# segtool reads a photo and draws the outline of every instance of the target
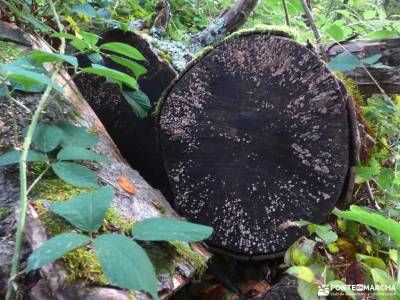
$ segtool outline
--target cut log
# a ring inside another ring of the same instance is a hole
[[[88,164],[94,170],[100,183],[113,187],[115,193],[113,207],[121,219],[134,222],[151,217],[164,216],[177,218],[178,216],[160,192],[149,185],[138,172],[130,167],[120,153],[97,116],[83,98],[67,73],[63,72],[56,80],[59,85],[64,87],[63,95],[52,95],[42,121],[49,122],[63,120],[88,128],[89,132],[97,132],[100,142],[92,149],[97,153],[105,156],[112,162],[109,164]],[[32,274],[18,280],[18,290],[20,299],[44,300],[49,299],[122,299],[131,299],[132,295],[126,290],[93,282],[93,278],[71,281],[70,273],[63,263],[53,263]],[[159,242],[143,244],[157,269],[159,294],[162,299],[166,299],[192,278],[201,268],[205,268],[210,255],[201,245],[197,244]],[[36,190],[30,196],[30,205],[27,220],[23,257],[25,259],[31,250],[36,248],[49,238],[50,234],[43,216],[43,206],[39,210],[39,203],[51,203],[47,198],[42,200],[40,191]],[[0,226],[0,298],[4,297],[13,248],[16,215],[12,213],[5,218],[1,215]],[[3,216],[5,208],[11,211],[16,205],[19,196],[18,175],[18,168],[13,165],[0,167],[0,208]],[[3,97],[0,102],[0,124],[1,154],[11,147],[13,132],[10,120],[8,103]],[[16,106],[16,115],[20,139],[22,135],[21,130],[29,124],[31,116],[20,106]],[[33,111],[41,94],[18,94],[18,100]],[[51,177],[44,190],[56,190],[59,196],[66,195],[63,186],[55,187],[57,179]],[[121,175],[138,190],[133,195],[125,191],[118,182]],[[43,42],[32,37],[36,49],[50,51]],[[148,295],[137,291],[135,299],[149,299]],[[29,172],[29,180],[31,183],[35,176]],[[90,268],[93,260],[84,263]],[[77,266],[74,272],[80,272]]]
[[[314,53],[290,39],[256,32],[247,32],[236,38],[227,40],[189,66],[179,79],[167,91],[159,119],[160,139],[166,167],[174,195],[175,205],[179,212],[190,220],[213,226],[215,231],[208,242],[215,250],[242,258],[260,259],[279,256],[305,231],[292,227],[284,231],[277,230],[282,224],[303,219],[317,223],[323,222],[345,190],[352,189],[353,184],[344,188],[347,173],[354,162],[356,148],[351,146],[353,126],[349,125],[346,97],[337,80],[327,69]]]
[[[155,119],[151,112],[143,119],[138,118],[134,113],[131,107],[124,98],[115,85],[106,83],[104,78],[91,75],[83,74],[76,77],[74,81],[82,94],[104,125],[124,157],[129,163],[134,168],[154,187],[160,189],[167,198],[171,197],[167,176],[164,170],[155,128]],[[136,48],[144,55],[147,60],[145,64],[148,73],[140,77],[138,82],[142,91],[148,96],[153,108],[159,99],[163,91],[176,76],[176,72],[167,62],[159,58],[155,51],[145,39],[136,33],[130,32],[125,33],[117,29],[106,32],[102,36],[101,43],[116,42],[126,43]],[[129,73],[127,69],[109,59],[105,59],[106,66]],[[79,63],[90,64],[81,57]]]
[[[343,46],[350,53],[360,58],[364,58],[378,54],[382,55],[379,61],[380,62],[393,68],[387,69],[369,68],[367,69],[387,94],[396,94],[400,93],[400,38],[396,38],[394,39],[372,40],[357,40],[342,44],[342,46],[337,45],[328,47],[328,53],[331,58],[345,51],[342,47]],[[374,94],[380,94],[381,92],[371,78],[363,68],[358,68],[348,72],[344,72],[344,74],[353,80],[357,84],[360,91],[365,97],[369,97]]]

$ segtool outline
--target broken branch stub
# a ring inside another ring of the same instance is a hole
[[[292,227],[283,231],[277,230],[282,223],[303,219],[318,223],[323,222],[335,205],[343,190],[353,150],[346,102],[337,81],[314,53],[290,39],[256,32],[248,32],[234,39],[227,39],[190,66],[170,88],[166,94],[159,119],[160,141],[167,171],[178,211],[192,221],[213,226],[215,232],[207,242],[216,250],[243,258],[270,258],[281,255],[304,231],[299,228]]]

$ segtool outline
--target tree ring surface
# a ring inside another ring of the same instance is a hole
[[[222,43],[189,68],[166,94],[159,119],[161,145],[167,171],[174,194],[176,209],[190,221],[213,226],[214,232],[207,242],[211,246],[237,256],[254,257],[272,257],[280,254],[292,244],[304,231],[294,227],[282,231],[277,228],[284,223],[302,219],[318,223],[323,221],[333,208],[342,190],[349,165],[349,128],[345,103],[336,80],[314,53],[290,39],[258,33],[253,33]]]

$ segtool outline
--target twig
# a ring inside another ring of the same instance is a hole
[[[282,0],[282,4],[284,9],[285,17],[286,25],[289,27],[291,27],[291,23],[290,22],[288,9],[286,0]]]
[[[45,174],[50,169],[50,165],[49,164],[43,172],[42,170],[42,172],[31,184],[28,188],[26,193],[27,193],[28,196],[29,194],[34,187],[42,178]]]
[[[18,220],[15,241],[15,246],[11,264],[10,279],[14,278],[18,273],[20,262],[20,257],[24,233],[28,202],[27,183],[27,166],[26,162],[29,149],[32,141],[32,137],[37,125],[42,112],[47,105],[52,88],[51,84],[47,86],[39,101],[38,105],[32,117],[32,120],[23,144],[23,147],[19,162],[20,182],[20,198]],[[53,1],[51,0],[49,2],[59,30],[61,33],[63,30],[63,26],[55,9]],[[6,300],[12,300],[14,293],[13,281],[9,281],[7,289]],[[52,83],[61,69],[62,63],[60,62],[55,65],[54,73],[52,73],[51,79]],[[65,49],[65,39],[61,37],[60,53],[64,55]]]
[[[310,26],[313,32],[316,39],[317,44],[319,48],[322,58],[326,61],[328,60],[328,56],[326,52],[324,47],[321,42],[321,37],[316,26],[311,12],[306,2],[306,0],[301,0],[302,5],[307,18]]]

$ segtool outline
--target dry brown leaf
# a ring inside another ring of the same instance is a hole
[[[123,176],[122,175],[118,177],[118,182],[121,188],[128,193],[133,195],[137,193],[137,190],[134,185]]]

